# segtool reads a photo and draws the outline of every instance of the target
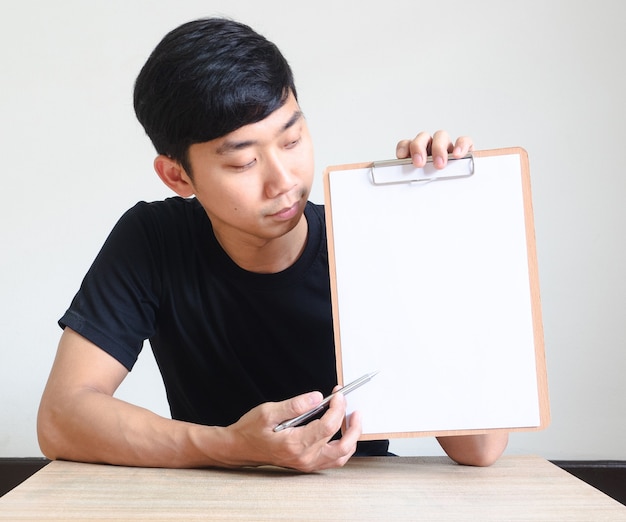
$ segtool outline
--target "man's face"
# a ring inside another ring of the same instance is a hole
[[[223,137],[203,143],[192,145],[189,150],[189,160],[193,174],[192,185],[196,196],[203,206],[211,220],[218,239],[228,238],[262,246],[264,242],[283,236],[300,222],[313,180],[314,166],[313,148],[307,125],[295,97],[291,94],[285,104],[262,121],[244,126]]]

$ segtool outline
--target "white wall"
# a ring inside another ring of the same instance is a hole
[[[625,5],[621,0],[534,0],[519,2],[449,0],[445,3],[392,0],[381,2],[319,0],[315,2],[162,0],[2,1],[0,24],[0,159],[3,199],[0,209],[0,457],[40,456],[35,434],[36,411],[60,332],[56,325],[100,245],[121,212],[139,200],[169,195],[152,171],[153,150],[133,116],[131,94],[135,76],[151,50],[166,31],[191,18],[222,13],[249,23],[279,45],[294,67],[300,98],[315,138],[318,173],[325,165],[393,157],[396,141],[424,129],[472,135],[479,149],[523,145],[530,155],[553,424],[544,432],[513,435],[508,452],[571,459],[626,459],[626,280],[622,272],[626,264],[626,175],[622,158],[626,142]],[[120,392],[121,396],[166,414],[163,390],[148,349]],[[394,443],[394,449],[406,455],[438,452],[432,440],[412,439]],[[312,199],[322,201],[319,178]]]

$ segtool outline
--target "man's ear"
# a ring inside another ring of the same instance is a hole
[[[163,155],[158,155],[154,161],[154,168],[160,178],[164,183],[168,187],[181,197],[191,197],[194,193],[194,189],[190,178],[178,161]]]

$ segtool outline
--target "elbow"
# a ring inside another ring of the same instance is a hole
[[[460,465],[480,467],[488,467],[494,464],[500,457],[502,453],[494,451],[476,451],[468,455],[450,456],[456,463]]]
[[[39,446],[42,453],[45,457],[51,460],[55,460],[56,456],[54,449],[54,445],[49,434],[50,434],[50,430],[40,410],[37,420],[37,437]]]
[[[40,406],[37,417],[37,433],[38,443],[41,451],[46,458],[53,460],[60,458],[60,436],[58,428],[54,420],[54,416],[47,407],[42,403]]]
[[[440,443],[450,458],[460,465],[483,467],[488,467],[495,463],[502,455],[508,443],[508,433],[500,432],[481,435],[476,435],[443,437],[439,438]]]

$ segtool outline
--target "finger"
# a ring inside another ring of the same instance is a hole
[[[410,157],[410,140],[406,139],[399,141],[396,147],[396,157],[399,159],[404,159]]]
[[[340,439],[331,441],[327,446],[326,453],[326,457],[338,465],[342,465],[353,455],[356,450],[358,441],[362,432],[362,425],[360,412],[356,411],[349,416],[347,424],[347,428]]]
[[[439,131],[435,132],[432,139],[431,152],[433,164],[437,169],[441,169],[446,166],[448,158],[448,153],[453,151],[453,144],[448,133],[440,129]]]
[[[474,150],[474,146],[473,141],[471,137],[465,136],[460,136],[456,141],[452,153],[454,158],[460,158],[466,156],[470,152]]]
[[[346,424],[347,428],[343,436],[349,440],[354,439],[355,443],[360,436],[362,432],[362,427],[361,414],[358,410],[351,413],[347,418]]]
[[[318,427],[320,436],[325,436],[329,438],[335,435],[343,423],[346,413],[346,407],[347,403],[344,395],[340,391],[340,386],[335,386],[335,393],[328,405],[328,409],[320,419],[320,422]]]
[[[424,166],[427,160],[432,139],[429,133],[425,132],[421,132],[412,140],[403,140],[399,142],[396,150],[396,154],[399,159],[407,158],[411,158],[414,166],[419,168]]]
[[[346,420],[345,424],[346,428],[343,434],[342,438],[347,437],[346,440],[356,442],[360,436],[362,430],[360,412],[353,412],[347,419],[346,414],[347,401],[345,397],[342,393],[338,393],[331,401],[329,411],[323,416],[331,423],[333,435],[337,432],[333,430],[335,425],[338,429]],[[339,427],[334,423],[339,422]]]

